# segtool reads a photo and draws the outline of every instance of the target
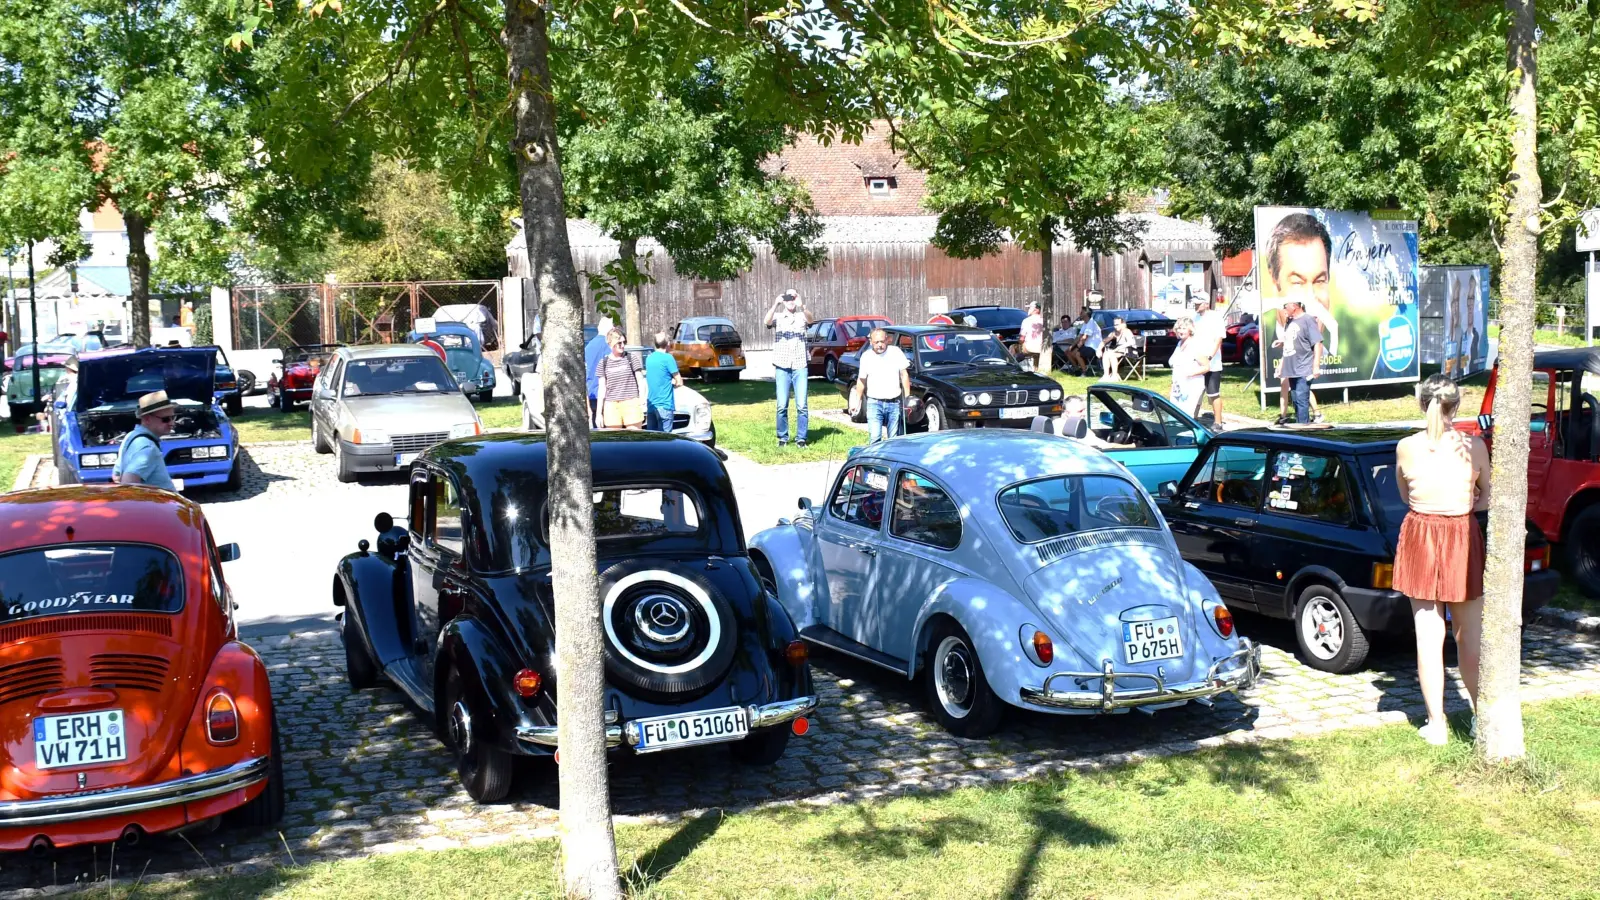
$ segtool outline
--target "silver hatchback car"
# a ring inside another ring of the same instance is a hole
[[[418,345],[340,347],[317,377],[310,404],[313,446],[316,452],[335,454],[338,481],[351,482],[361,473],[392,472],[407,469],[419,453],[440,441],[484,433],[481,420],[440,357],[429,348]]]

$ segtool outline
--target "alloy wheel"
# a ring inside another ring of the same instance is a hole
[[[1343,617],[1330,599],[1319,596],[1308,603],[1300,615],[1300,625],[1307,649],[1322,659],[1331,659],[1343,649],[1345,638]]]

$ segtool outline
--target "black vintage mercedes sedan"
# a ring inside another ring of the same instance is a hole
[[[884,328],[892,344],[899,347],[909,361],[911,396],[907,401],[905,421],[909,429],[936,431],[967,427],[1028,427],[1036,415],[1055,416],[1061,412],[1064,393],[1060,384],[1046,376],[1023,370],[992,333],[981,328],[922,325],[903,325]],[[860,355],[872,351],[869,346],[839,359],[836,383],[847,398],[858,376]]]
[[[408,515],[403,525],[380,513],[375,547],[365,540],[338,565],[333,582],[351,686],[358,690],[389,679],[433,722],[457,758],[460,778],[474,800],[491,803],[507,795],[516,757],[552,754],[557,750],[557,677],[547,498],[547,457],[543,434],[485,436],[439,443],[423,453],[411,468]],[[805,651],[792,620],[751,569],[729,475],[714,451],[686,438],[649,432],[595,432],[591,442],[598,585],[605,637],[605,728],[609,747],[638,754],[725,741],[740,761],[769,765],[782,755],[792,734],[804,734],[817,700]]]

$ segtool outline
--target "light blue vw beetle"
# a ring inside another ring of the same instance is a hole
[[[979,737],[997,728],[1006,704],[1043,712],[1088,714],[1160,709],[1252,687],[1259,672],[1259,648],[1236,634],[1231,615],[1208,580],[1180,557],[1170,532],[1146,493],[1121,466],[1084,444],[1035,433],[985,430],[935,433],[875,442],[848,460],[822,506],[800,499],[801,516],[757,534],[749,548],[757,572],[793,618],[803,639],[925,682],[930,706],[943,727],[958,736]]]

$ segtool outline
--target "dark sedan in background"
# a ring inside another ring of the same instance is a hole
[[[1153,310],[1145,309],[1100,309],[1092,312],[1092,319],[1102,330],[1105,340],[1109,341],[1114,333],[1114,319],[1123,318],[1129,329],[1140,338],[1145,357],[1150,364],[1165,366],[1176,348],[1178,341],[1172,330],[1177,322]]]
[[[923,428],[929,431],[974,427],[1029,427],[1035,415],[1055,416],[1061,412],[1064,392],[1055,380],[1022,369],[996,337],[984,328],[917,325],[886,327],[891,342],[900,348],[910,363],[911,396],[906,403],[905,422],[909,429]],[[858,376],[860,351],[839,359],[837,385],[847,396]]]
[[[1013,352],[1020,341],[1020,327],[1027,314],[1024,310],[1012,307],[990,306],[966,306],[951,310],[947,315],[960,324],[966,316],[972,316],[976,327],[989,331],[1004,345],[1008,352]]]

